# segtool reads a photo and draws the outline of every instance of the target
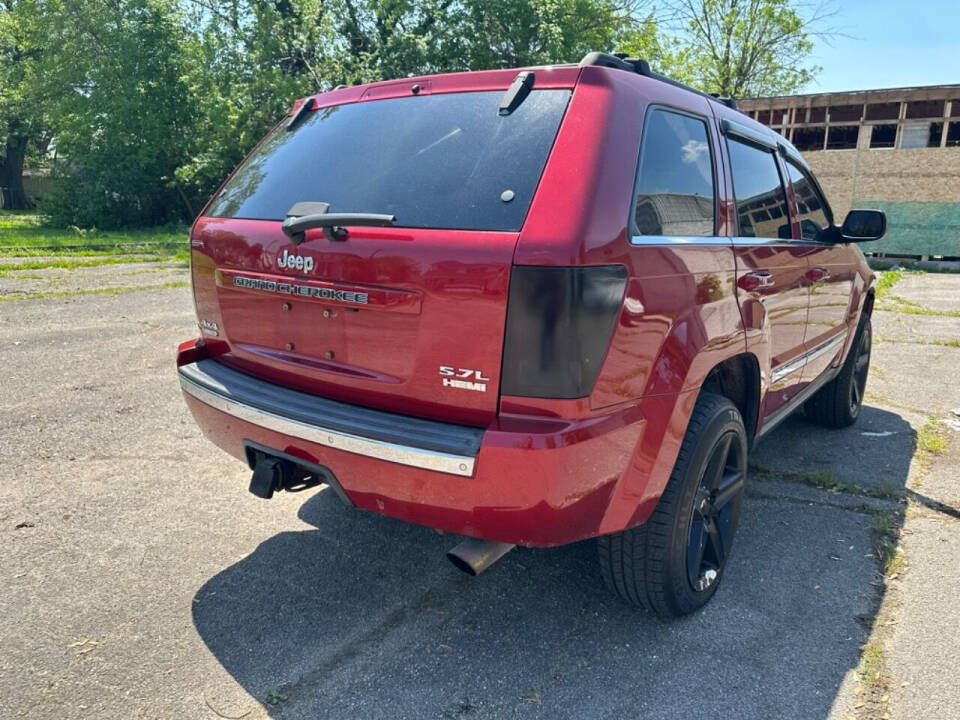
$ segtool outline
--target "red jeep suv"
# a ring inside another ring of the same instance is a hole
[[[253,468],[250,490],[259,497],[326,484],[350,505],[469,537],[449,554],[460,568],[476,574],[516,545],[553,546],[597,536],[602,576],[622,598],[669,617],[691,612],[710,600],[722,577],[738,522],[750,446],[801,405],[814,422],[840,428],[857,420],[870,361],[873,276],[855,242],[880,238],[886,228],[882,212],[856,209],[838,227],[821,189],[799,153],[785,139],[720,101],[657,74],[643,61],[593,52],[578,64],[440,75],[345,87],[300,100],[219,189],[191,230],[192,279],[200,337],[179,346],[179,377],[186,402],[207,438]]]

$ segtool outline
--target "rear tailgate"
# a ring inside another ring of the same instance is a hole
[[[294,248],[275,222],[203,218],[196,227],[193,261],[198,316],[202,327],[213,321],[230,352],[218,359],[244,371],[290,387],[357,404],[462,423],[482,424],[496,411],[507,288],[516,234],[394,229],[356,229],[348,241],[334,245],[321,236]],[[308,276],[277,267],[277,259],[292,251],[313,261],[315,270]],[[443,384],[447,371],[440,368],[455,368],[454,379],[471,369],[471,385]]]
[[[484,425],[496,414],[510,269],[518,234],[569,100],[569,89],[534,90],[508,115],[498,114],[503,89],[464,93],[432,93],[343,104],[311,111],[292,132],[280,125],[240,167],[195,225],[192,236],[192,265],[198,320],[225,364],[282,385],[343,401],[451,422]],[[395,214],[395,227],[349,227],[345,240],[330,240],[321,229],[308,230],[302,243],[296,244],[280,230],[287,209],[301,201],[330,203],[330,211]],[[502,78],[505,88],[514,74]]]

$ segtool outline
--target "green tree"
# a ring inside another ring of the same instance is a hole
[[[44,64],[58,153],[63,160],[56,165],[57,187],[45,208],[56,222],[103,228],[131,225],[152,225],[180,219],[187,214],[186,200],[178,188],[173,172],[182,164],[193,125],[192,108],[183,78],[182,33],[179,19],[162,0],[47,0],[49,42]]]
[[[509,67],[577,61],[587,53],[596,50],[612,50],[617,36],[631,26],[644,2],[617,2],[613,0],[466,0],[453,11],[457,38],[461,38],[463,65],[466,69]]]
[[[457,56],[459,44],[452,21],[456,3],[452,0],[333,0],[329,5],[335,33],[331,38],[341,62],[333,67],[336,84],[351,84],[465,68]]]
[[[664,33],[660,25],[651,15],[644,20],[633,24],[620,32],[616,45],[618,52],[624,53],[631,57],[641,58],[649,62],[654,71],[668,76],[681,82],[692,84],[697,81],[693,70],[690,46],[683,43],[677,38]]]
[[[331,88],[343,77],[342,62],[333,43],[332,16],[323,0],[179,0],[180,17],[185,33],[181,44],[184,60],[184,78],[194,115],[190,135],[184,138],[186,155],[175,173],[178,185],[189,200],[189,215],[194,215],[227,174],[266,131],[288,112],[294,99]]]
[[[334,87],[428,73],[575,61],[591,49],[612,49],[616,34],[630,26],[636,9],[644,0],[306,0],[178,0],[187,28],[188,86],[199,114],[190,139],[191,155],[175,174],[196,209],[251,147],[290,108],[293,99]]]
[[[679,26],[689,68],[695,82],[701,89],[728,97],[744,97],[795,92],[813,79],[820,68],[807,63],[814,39],[832,34],[825,24],[833,14],[828,5],[817,5],[804,15],[803,5],[795,0],[673,0],[668,6]]]
[[[32,205],[23,188],[23,168],[25,159],[32,141],[40,152],[45,146],[45,103],[39,86],[40,66],[44,51],[41,28],[41,15],[35,0],[0,0],[0,194],[0,206],[16,209],[30,209]]]

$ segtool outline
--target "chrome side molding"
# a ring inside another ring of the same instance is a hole
[[[794,359],[780,365],[772,369],[771,374],[771,382],[775,384],[784,378],[805,367],[805,365],[828,352],[836,349],[836,347],[844,342],[849,334],[849,330],[844,329],[841,333],[833,337]]]

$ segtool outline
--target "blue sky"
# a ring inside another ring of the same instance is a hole
[[[823,67],[816,80],[801,91],[809,93],[942,84],[960,84],[960,0],[840,0],[834,6],[839,12],[827,22],[849,37],[836,37],[828,42],[818,41],[813,52],[812,62]]]

